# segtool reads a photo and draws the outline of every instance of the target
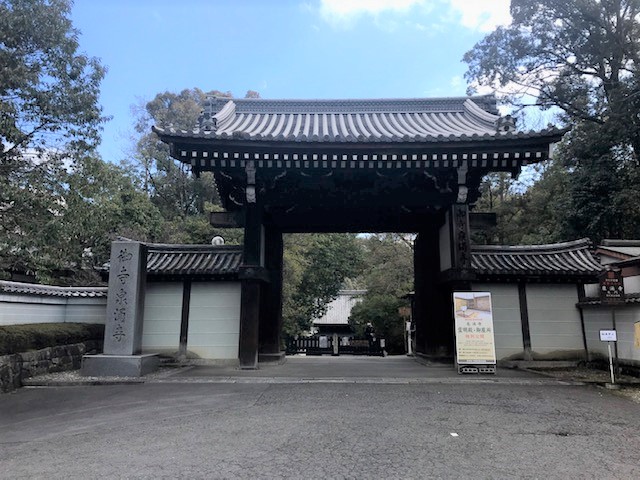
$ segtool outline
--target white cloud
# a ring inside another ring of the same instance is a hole
[[[463,79],[461,76],[457,75],[451,78],[451,85],[453,88],[457,88],[463,85]]]
[[[459,22],[463,27],[484,32],[489,32],[500,25],[508,25],[511,21],[509,5],[511,0],[448,0],[451,8],[459,18]]]
[[[361,14],[367,14],[376,15],[384,11],[394,11],[401,12],[409,10],[411,7],[425,3],[425,0],[321,0],[321,4],[320,11],[325,18],[339,17],[343,18]]]
[[[389,16],[415,15],[417,7],[421,16],[429,15],[430,22],[436,20],[433,14],[440,13],[439,17],[445,17],[450,22],[465,28],[482,32],[489,32],[499,25],[509,24],[511,20],[509,9],[510,0],[320,0],[319,13],[324,20],[335,25],[349,26],[360,17],[367,16],[373,17],[379,21],[383,15],[389,22]],[[385,22],[378,21],[378,26],[384,26]],[[424,27],[426,23],[420,22],[415,24]]]

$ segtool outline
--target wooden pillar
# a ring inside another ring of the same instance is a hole
[[[264,286],[261,304],[259,331],[259,362],[280,362],[284,360],[284,353],[281,349],[282,303],[283,259],[283,237],[282,232],[271,226],[265,228],[265,266],[270,282]]]
[[[262,222],[262,207],[254,203],[246,205],[246,218],[244,232],[243,264],[240,269],[241,293],[240,327],[239,344],[239,366],[243,369],[257,369],[258,359],[260,311],[262,285],[266,275],[264,267],[264,230]]]
[[[470,237],[469,216],[468,205],[464,204],[455,204],[450,209],[449,214],[451,233],[452,263],[452,268],[459,270],[469,270],[471,267],[471,256]]]
[[[192,283],[190,279],[185,279],[183,285],[183,290],[180,331],[179,346],[179,352],[178,352],[180,359],[186,359],[188,342],[188,330],[190,310],[191,287]]]
[[[420,231],[414,246],[414,257],[415,285],[414,310],[416,329],[416,352],[437,359],[451,358],[453,351],[453,337],[454,331],[452,312],[449,307],[451,303],[449,288],[440,285],[440,269],[439,229],[435,226],[431,226]]]
[[[531,340],[527,300],[526,289],[526,285],[524,281],[518,282],[519,304],[522,332],[524,355],[524,360],[531,360],[533,359],[532,355]]]

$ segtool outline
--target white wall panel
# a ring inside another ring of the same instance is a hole
[[[578,301],[577,287],[572,284],[568,285],[550,284],[528,284],[526,288],[532,349],[533,354],[549,354],[555,352],[562,352],[569,353],[573,350],[577,356],[584,355],[584,348],[579,310],[575,305]]]
[[[491,284],[473,284],[473,291],[487,291],[491,293],[496,351],[496,358],[499,360],[515,356],[522,356],[523,352],[523,347],[522,330],[520,316],[519,298],[517,285]]]
[[[177,352],[179,347],[182,308],[183,286],[182,282],[172,282],[162,283],[148,282],[146,287],[142,342],[142,351],[162,350],[173,353]]]
[[[634,338],[634,326],[635,322],[640,322],[640,305],[636,304],[622,307],[616,307],[616,326],[618,341],[618,355],[621,360],[629,360],[640,362],[640,348],[635,347]],[[604,307],[586,307],[584,310],[585,328],[588,347],[590,354],[604,357],[608,357],[607,343],[599,341],[599,331],[613,329],[613,322],[610,308]]]
[[[192,285],[190,307],[190,313],[188,337],[188,351],[204,359],[234,360],[238,358],[238,354],[240,323],[240,282],[194,282]]]
[[[97,323],[104,324],[106,311],[106,297],[88,298],[78,297],[59,297],[30,294],[23,294],[1,293],[0,298],[0,325],[9,325],[43,323],[62,323],[66,322],[81,323]]]

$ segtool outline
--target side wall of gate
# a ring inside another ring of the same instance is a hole
[[[189,358],[199,358],[205,360],[238,360],[240,304],[240,282],[214,282],[193,282],[191,286],[187,336],[187,349]],[[148,282],[146,286],[142,341],[142,348],[144,352],[174,355],[179,351],[184,295],[184,283],[180,282]]]

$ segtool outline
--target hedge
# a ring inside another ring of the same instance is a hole
[[[40,349],[48,347],[78,343],[93,340],[102,340],[104,336],[104,325],[98,324],[72,323],[40,323],[20,325],[0,326],[0,356]]]

